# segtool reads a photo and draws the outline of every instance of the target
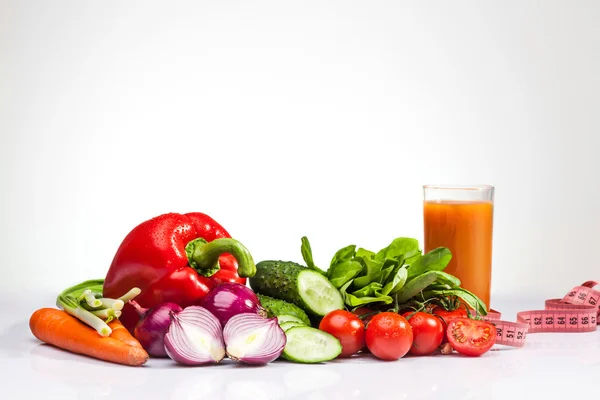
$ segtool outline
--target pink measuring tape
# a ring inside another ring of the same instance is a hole
[[[546,300],[544,310],[525,311],[517,313],[517,322],[502,321],[500,313],[491,309],[483,319],[495,324],[497,332],[496,344],[518,347],[523,347],[527,333],[550,332],[575,333],[595,331],[600,321],[600,291],[592,289],[599,284],[594,281],[588,281],[576,287],[561,299],[552,299]]]

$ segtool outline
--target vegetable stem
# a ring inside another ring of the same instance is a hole
[[[115,311],[119,311],[123,309],[124,303],[122,300],[116,299],[104,298],[100,298],[99,301],[100,301],[102,306],[108,308],[112,309]]]
[[[137,296],[141,293],[141,289],[136,287],[134,287],[125,294],[117,299],[120,300],[126,303],[131,300]]]

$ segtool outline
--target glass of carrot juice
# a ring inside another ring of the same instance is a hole
[[[452,259],[444,271],[455,276],[461,280],[461,287],[470,291],[477,296],[490,308],[490,299],[492,264],[493,211],[494,201],[494,187],[490,185],[424,185],[424,241],[425,253],[439,247],[446,247],[452,252]]]

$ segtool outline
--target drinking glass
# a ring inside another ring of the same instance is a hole
[[[490,185],[425,185],[423,210],[424,220],[424,251],[428,252],[438,247],[446,247],[452,252],[452,259],[444,271],[455,276],[461,280],[461,286],[478,296],[486,305],[489,310],[490,300],[492,265],[493,218],[495,188]]]

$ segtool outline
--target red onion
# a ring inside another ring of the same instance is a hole
[[[134,328],[134,335],[149,355],[157,357],[167,357],[164,344],[164,337],[169,327],[171,320],[170,314],[174,312],[176,313],[182,311],[181,307],[174,303],[163,303],[149,310],[141,307],[136,301],[130,300],[129,302],[137,311],[141,318]]]
[[[223,331],[223,336],[226,346],[226,350],[228,357],[236,361],[251,364],[266,364],[278,358],[282,353],[287,341],[284,331],[279,326],[276,318],[265,318],[253,313],[241,313],[230,318]]]
[[[189,365],[199,365],[211,363],[219,363],[225,356],[225,348],[222,333],[222,327],[218,319],[206,309],[200,306],[189,306],[179,313],[171,312],[171,322],[168,330],[164,338],[165,350],[170,358],[179,363]]]
[[[256,294],[248,287],[239,283],[229,282],[224,282],[213,289],[206,295],[202,301],[202,306],[204,307],[218,318],[222,326],[226,325],[230,318],[241,313],[253,313],[266,317],[266,312],[261,306]]]

